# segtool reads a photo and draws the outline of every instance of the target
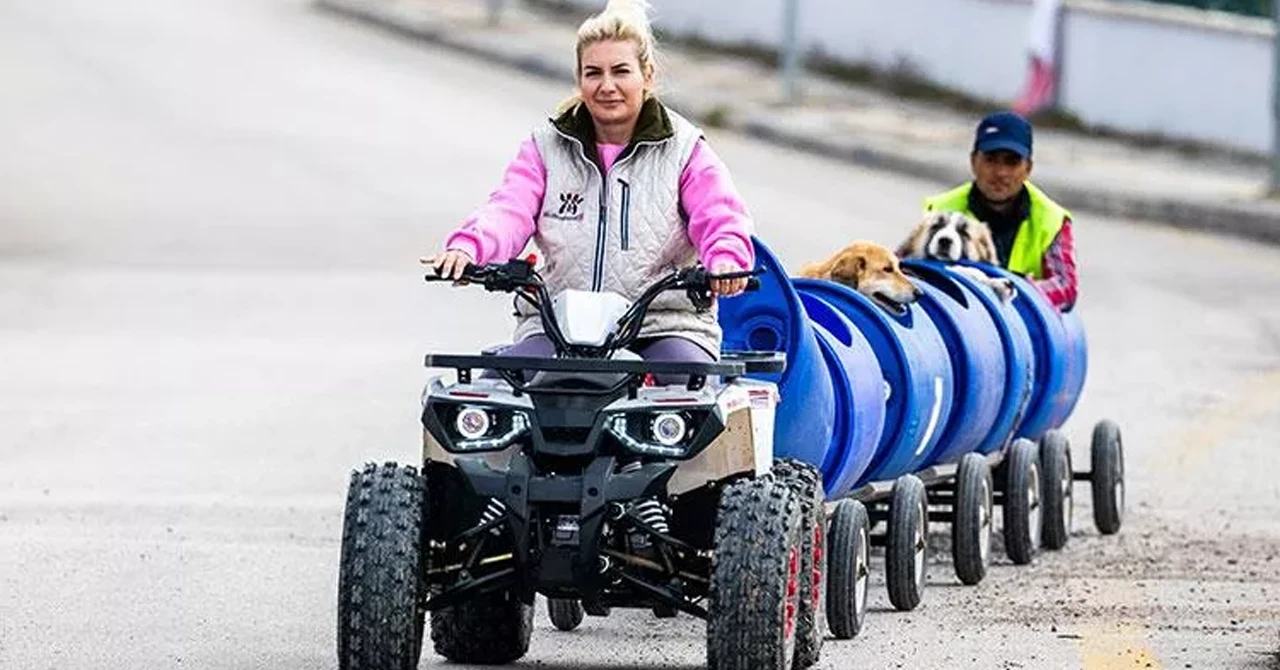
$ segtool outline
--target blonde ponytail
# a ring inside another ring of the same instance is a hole
[[[648,14],[650,6],[647,0],[609,0],[602,12],[587,19],[580,25],[577,35],[575,80],[580,76],[582,55],[588,46],[603,41],[631,41],[636,44],[638,59],[643,73],[656,73],[656,42]],[[569,110],[582,102],[580,91],[576,92],[557,107],[557,115]]]

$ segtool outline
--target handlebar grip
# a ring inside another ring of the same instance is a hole
[[[463,271],[462,280],[478,281],[481,275],[482,266],[471,263],[467,263],[464,267]],[[454,279],[440,276],[434,267],[430,272],[424,276],[425,281],[455,281]]]

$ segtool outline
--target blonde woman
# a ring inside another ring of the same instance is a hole
[[[541,272],[551,295],[566,289],[614,291],[633,301],[649,285],[672,270],[700,262],[714,273],[736,272],[753,268],[752,221],[726,170],[697,127],[661,103],[655,95],[655,46],[644,0],[610,0],[603,12],[583,22],[577,36],[577,91],[548,122],[538,125],[508,167],[499,189],[446,240],[444,252],[421,260],[445,277],[459,278],[466,263],[501,262],[518,255],[532,239],[546,262]],[[714,311],[698,314],[686,296],[671,293],[654,302],[634,348],[645,359],[688,362],[713,361],[719,356],[721,333]],[[506,355],[552,357],[555,349],[532,310],[519,300],[515,342]],[[716,280],[712,291],[721,296],[732,296],[745,289],[746,279]]]

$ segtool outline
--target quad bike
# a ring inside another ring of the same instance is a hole
[[[727,352],[715,363],[646,362],[629,351],[652,302],[667,291],[683,291],[700,311],[712,308],[711,280],[750,276],[756,273],[712,275],[699,266],[678,270],[657,281],[631,305],[617,294],[565,291],[552,299],[530,261],[467,266],[461,283],[509,293],[533,306],[557,351],[556,358],[511,357],[492,350],[476,356],[427,355],[426,366],[456,370],[456,381],[433,377],[423,394],[424,455],[422,465],[370,464],[352,473],[345,510],[338,592],[338,652],[341,668],[417,668],[424,640],[425,613],[430,613],[430,636],[436,653],[459,664],[506,664],[528,652],[536,594],[544,595],[553,624],[563,631],[577,627],[585,614],[604,617],[615,607],[648,609],[665,618],[683,612],[706,620],[708,666],[759,670],[806,667],[817,661],[825,626],[825,533],[820,475],[808,464],[772,457],[777,385],[743,375],[780,371],[785,363],[777,352]],[[658,386],[653,375],[682,376],[684,384]]]

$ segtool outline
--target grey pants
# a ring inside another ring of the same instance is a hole
[[[678,362],[715,362],[716,358],[692,341],[683,338],[671,336],[640,340],[631,348],[642,358],[651,361]],[[555,346],[546,335],[534,335],[504,349],[501,355],[525,357],[548,358],[555,356]],[[687,375],[654,375],[655,382],[659,385],[671,385],[687,383]]]

